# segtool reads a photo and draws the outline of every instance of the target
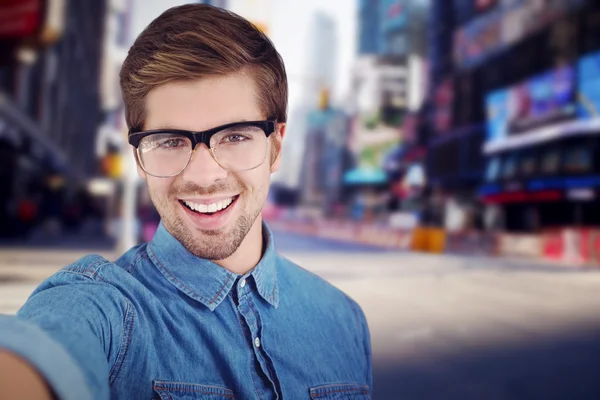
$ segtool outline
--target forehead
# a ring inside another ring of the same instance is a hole
[[[153,89],[148,95],[146,101],[146,120],[144,126],[145,130],[168,128],[200,131],[224,124],[246,120],[259,120],[265,118],[261,114],[258,103],[254,80],[248,74],[238,73],[220,77],[208,77],[193,81],[183,82],[171,82]]]

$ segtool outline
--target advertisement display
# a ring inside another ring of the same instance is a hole
[[[454,40],[454,59],[457,67],[470,69],[476,67],[495,54],[543,29],[569,13],[583,6],[586,0],[547,0],[541,1],[519,0],[502,1],[499,6],[475,19],[455,31]],[[476,5],[479,10],[479,5],[484,8],[493,6],[494,1],[476,1]]]
[[[600,117],[600,52],[594,52],[581,58],[578,64],[578,84],[579,88],[578,117],[581,119],[592,119]]]
[[[587,133],[592,134],[600,129],[600,50],[581,57],[575,68],[567,66],[539,75],[517,85],[490,93],[486,96],[487,126],[487,138],[483,151],[488,154],[503,150],[514,149],[570,135]]]
[[[486,120],[487,130],[487,141],[489,142],[503,140],[508,136],[509,124],[509,107],[510,89],[503,89],[490,93],[486,98],[486,112],[487,116]]]
[[[575,101],[575,73],[573,67],[567,66],[535,77],[511,89],[510,103],[509,130],[511,134],[527,131],[540,126],[573,118],[576,112]]]
[[[577,116],[575,68],[569,66],[565,66],[534,77],[511,87],[492,92],[486,96],[486,123],[487,127],[486,142],[486,148],[499,150],[498,146],[502,147],[504,142],[512,141],[511,147],[516,148],[530,143],[530,137],[532,132],[541,140],[560,134],[560,130],[552,131],[552,136],[546,131],[551,127],[558,129],[567,121],[574,120]],[[534,131],[542,129],[539,134]]]
[[[5,39],[17,39],[31,36],[36,33],[42,19],[42,7],[41,0],[4,0],[0,2],[0,40]]]
[[[499,50],[504,47],[502,42],[503,38],[502,27],[502,10],[496,10],[482,16],[466,26],[455,31],[454,42],[454,59],[456,64],[462,67],[474,67],[480,64],[494,52]]]
[[[382,31],[390,31],[400,29],[404,27],[407,23],[408,19],[408,9],[403,3],[396,0],[383,0],[380,5],[382,26]]]

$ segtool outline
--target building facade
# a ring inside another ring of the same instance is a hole
[[[0,226],[10,226],[16,215],[21,199],[38,197],[45,181],[54,174],[59,174],[70,182],[78,182],[96,173],[94,146],[96,131],[102,117],[99,88],[106,1],[101,0],[90,3],[75,1],[56,1],[8,2],[0,4],[0,55],[0,140],[3,186],[0,202]],[[6,16],[10,16],[11,21],[1,21]]]
[[[429,143],[428,175],[450,194],[474,203],[480,202],[497,217],[488,219],[488,226],[508,232],[531,234],[572,227],[592,227],[600,225],[597,178],[600,172],[594,152],[598,144],[599,129],[597,107],[600,73],[598,67],[600,15],[598,2],[583,0],[534,2],[521,0],[507,2],[495,1],[440,0],[432,2],[430,46],[430,99],[433,105],[429,118],[435,132]]]

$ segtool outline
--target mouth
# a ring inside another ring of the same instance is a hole
[[[214,216],[222,213],[233,205],[239,197],[239,194],[230,198],[221,200],[211,204],[206,204],[196,203],[188,201],[179,200],[183,207],[194,213],[207,216]]]

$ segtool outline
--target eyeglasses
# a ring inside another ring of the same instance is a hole
[[[223,168],[231,172],[239,172],[255,169],[264,163],[267,156],[268,138],[276,129],[276,121],[248,121],[232,123],[199,132],[169,129],[129,132],[129,143],[136,148],[136,152],[139,164],[146,173],[155,177],[170,177],[175,176],[182,172],[187,166],[197,145],[203,143],[209,148],[214,159]]]

